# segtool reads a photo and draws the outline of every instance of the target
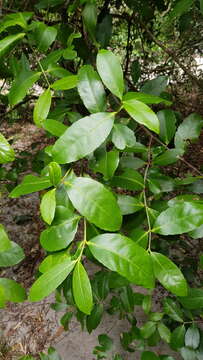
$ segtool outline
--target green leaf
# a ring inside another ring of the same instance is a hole
[[[26,70],[21,71],[12,84],[8,95],[9,103],[13,106],[19,103],[26,95],[28,91],[39,78],[41,74],[41,72],[36,72],[28,70],[24,69]]]
[[[13,280],[5,278],[0,278],[0,285],[4,290],[4,296],[6,301],[10,301],[18,303],[19,302],[23,302],[26,298],[26,293],[25,291],[20,284],[17,283]]]
[[[100,50],[97,56],[96,64],[97,66],[97,70],[103,82],[108,89],[121,100],[123,95],[124,87],[123,73],[122,70],[120,63],[119,58],[110,51],[106,50]]]
[[[43,219],[46,223],[50,225],[52,222],[54,217],[56,205],[55,193],[56,189],[52,189],[44,194],[40,204],[40,209],[41,215]]]
[[[120,150],[124,150],[127,147],[134,147],[132,146],[136,145],[136,139],[133,131],[125,125],[123,124],[115,124],[113,128],[112,135],[112,141],[115,146]]]
[[[124,102],[126,100],[130,100],[132,99],[140,101],[146,104],[157,104],[162,103],[166,105],[171,105],[172,103],[172,102],[162,98],[161,97],[150,94],[146,94],[142,92],[129,92],[125,94],[123,98]]]
[[[121,275],[125,277],[130,281],[138,285],[141,285],[147,288],[154,288],[154,278],[149,255],[143,248],[138,246],[130,239],[126,237],[119,234],[103,234],[97,236],[87,243],[90,249],[90,250],[95,258],[104,265],[111,270],[117,272]]]
[[[104,179],[107,180],[108,180],[113,177],[114,174],[119,164],[119,153],[117,150],[113,150],[108,152],[105,151],[102,155],[98,160],[95,165],[94,170],[96,172],[98,172],[104,175]]]
[[[0,134],[0,164],[8,163],[9,162],[13,161],[15,159],[15,155],[14,151],[8,142],[2,134]]]
[[[203,0],[199,0],[200,4],[200,11],[202,15],[203,13]]]
[[[145,314],[149,314],[150,311],[152,306],[152,296],[150,295],[145,295],[142,302],[142,308]]]
[[[95,40],[95,36],[97,20],[97,9],[96,2],[87,2],[85,5],[85,6],[82,13],[83,21],[86,29],[90,36],[90,37],[93,41]]]
[[[160,123],[160,131],[159,136],[164,143],[169,144],[170,142],[173,138],[175,134],[176,130],[176,119],[175,115],[173,111],[169,109],[165,109],[158,112],[157,115],[158,118]]]
[[[199,329],[195,326],[190,326],[187,330],[185,336],[185,346],[186,346],[192,349],[196,350],[198,348],[200,341],[200,334]]]
[[[25,256],[23,251],[21,247],[17,244],[11,241],[11,248],[2,252],[0,252],[0,267],[5,267],[12,266],[17,264],[23,260]]]
[[[33,119],[35,124],[39,127],[40,127],[42,126],[42,122],[46,119],[50,109],[51,103],[51,92],[49,88],[43,92],[39,97],[35,105],[33,115]]]
[[[128,100],[124,100],[123,102],[123,106],[124,108],[132,118],[140,124],[144,125],[145,126],[156,133],[159,133],[159,121],[155,113],[146,105],[140,101],[134,99],[130,99]]]
[[[49,179],[49,177],[37,177],[32,175],[28,175],[24,177],[22,183],[14,188],[11,192],[9,196],[9,197],[14,198],[18,197],[22,195],[31,194],[29,193],[35,192],[48,188],[52,185]]]
[[[79,94],[84,104],[88,110],[92,113],[100,112],[104,112],[106,109],[106,98],[104,88],[102,83],[98,75],[91,65],[86,65],[82,67],[81,67],[78,73],[78,83],[77,85]]]
[[[139,79],[141,75],[141,69],[139,61],[135,60],[134,60],[131,65],[131,76],[134,84],[136,84]]]
[[[184,317],[182,312],[179,306],[177,305],[175,301],[174,301],[168,297],[165,297],[163,301],[163,305],[164,311],[169,317],[178,322],[183,322]]]
[[[111,181],[111,185],[114,186],[123,188],[123,189],[135,191],[143,190],[144,186],[144,181],[142,175],[138,172],[132,169],[125,169],[125,171],[121,174],[113,177],[113,178]]]
[[[10,241],[6,232],[4,229],[3,225],[1,223],[0,226],[0,252],[3,252],[8,250],[11,249],[11,241]]]
[[[185,327],[184,325],[180,325],[172,332],[171,337],[170,345],[173,350],[177,350],[183,347],[184,347],[185,331],[186,333]]]
[[[150,80],[146,81],[144,85],[142,86],[141,91],[141,92],[157,96],[160,96],[163,91],[165,91],[166,88],[168,83],[168,77],[166,76],[158,76],[157,78]]]
[[[61,169],[60,165],[59,165],[55,162],[50,162],[48,166],[49,175],[51,183],[55,186],[57,186],[59,183],[61,179],[62,175]]]
[[[183,154],[181,149],[170,149],[168,150],[167,150],[162,154],[156,157],[153,162],[157,165],[164,166],[171,164],[172,164],[178,161],[180,156]]]
[[[117,201],[121,211],[122,215],[125,215],[132,214],[143,209],[144,205],[139,197],[132,196],[126,195],[118,195],[117,197]]]
[[[37,47],[40,52],[46,52],[49,48],[51,44],[55,41],[57,34],[57,30],[56,28],[52,26],[48,26],[41,22],[36,22],[34,23],[34,27],[33,36]]]
[[[181,355],[184,360],[195,360],[197,359],[196,354],[197,356],[197,352],[191,349],[184,347],[180,349],[180,351]]]
[[[147,339],[153,335],[156,330],[156,323],[151,321],[149,321],[145,323],[140,329],[141,336],[145,339]]]
[[[66,182],[68,195],[73,205],[77,210],[82,215],[90,222],[102,229],[110,231],[116,231],[120,229],[122,218],[119,207],[113,194],[108,190],[100,183],[90,178],[86,178],[78,177],[67,183]]]
[[[202,289],[194,288],[189,288],[188,290],[188,294],[187,296],[183,298],[179,298],[179,300],[183,307],[184,307],[187,309],[193,310],[203,308],[203,291]]]
[[[175,147],[184,150],[187,144],[187,140],[193,141],[194,140],[198,139],[203,125],[203,119],[198,114],[192,113],[194,114],[191,114],[182,122],[178,128],[176,133],[174,143],[175,141]]]
[[[47,119],[42,122],[42,126],[45,130],[49,132],[53,135],[58,137],[62,136],[67,129],[67,126],[60,122],[56,120],[52,119]]]
[[[68,259],[56,265],[48,271],[38,278],[32,286],[30,290],[29,296],[29,300],[33,302],[42,300],[43,299],[49,295],[63,282],[72,270],[75,264],[75,261],[70,261],[72,260]]]
[[[160,322],[159,324],[158,322],[158,326],[157,328],[160,336],[162,340],[163,340],[167,343],[170,343],[171,335],[171,333],[169,329],[164,323]]]
[[[72,216],[68,219],[67,219],[58,225],[54,225],[48,228],[41,233],[40,238],[40,242],[43,248],[50,252],[53,251],[57,251],[66,248],[73,240],[77,231],[77,228],[80,217],[78,216]],[[69,211],[68,214],[69,216]]]
[[[97,24],[96,33],[96,39],[99,43],[101,46],[101,48],[106,48],[109,44],[112,34],[112,15],[110,14],[105,15],[102,20]]]
[[[158,356],[154,353],[153,353],[150,351],[146,351],[142,352],[141,360],[159,360]]]
[[[6,15],[1,22],[0,27],[0,33],[2,32],[9,27],[15,26],[17,25],[23,28],[23,29],[27,29],[27,22],[33,15],[33,13],[31,12],[17,12],[19,13],[10,14]]]
[[[187,284],[185,279],[182,273],[179,269],[170,259],[163,255],[159,253],[152,252],[151,255],[152,263],[155,276],[163,286],[174,294],[178,296],[186,296],[187,294]]]
[[[4,38],[0,41],[0,57],[2,57],[15,45],[18,40],[22,39],[25,35],[25,33],[21,33],[14,35],[10,35]]]
[[[175,1],[175,6],[173,8],[169,13],[169,22],[173,21],[174,18],[178,18],[189,11],[193,4],[194,0],[180,0],[176,2]]]
[[[78,79],[77,75],[71,75],[69,76],[63,77],[63,78],[56,81],[51,85],[51,89],[52,88],[55,90],[69,90],[75,88],[77,85]]]
[[[95,304],[92,310],[90,315],[88,316],[87,317],[86,322],[86,326],[89,333],[93,332],[91,331],[95,329],[96,329],[99,324],[100,324],[104,310],[104,307],[102,303],[97,303],[99,304]]]
[[[203,220],[203,204],[199,204],[195,202],[185,202],[175,205],[173,208],[171,207],[161,213],[158,217],[155,222],[153,231],[159,234],[166,235],[172,235],[185,233],[191,231],[202,224]]]
[[[75,301],[76,304],[80,311],[81,311],[88,315],[90,314],[93,306],[93,301],[91,285],[87,274],[85,269],[82,264],[78,262],[74,269],[73,276],[73,294]]]
[[[66,249],[65,251],[61,251],[47,256],[41,263],[39,267],[39,271],[42,273],[44,273],[48,271],[56,265],[61,263],[65,261],[66,260],[70,259],[70,255]]]
[[[98,113],[86,117],[79,120],[72,124],[60,138],[56,142],[53,148],[53,156],[56,162],[61,163],[69,163],[80,159],[91,153],[102,144],[109,134],[112,128],[114,119],[114,113]]]

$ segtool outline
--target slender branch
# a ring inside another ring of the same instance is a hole
[[[127,45],[126,48],[126,60],[125,71],[124,70],[125,77],[127,75],[128,71],[129,64],[130,58],[130,44],[131,32],[132,20],[133,14],[129,20],[128,25]]]
[[[151,163],[151,151],[152,139],[153,139],[151,135],[150,134],[150,138],[148,148],[148,156],[147,165],[145,169],[144,176],[144,184],[143,197],[145,209],[147,219],[148,227],[148,249],[150,252],[151,248],[151,239],[152,241],[151,226],[150,217],[149,215],[147,199],[146,192],[146,186],[148,173]]]

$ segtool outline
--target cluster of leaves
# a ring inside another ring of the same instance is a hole
[[[0,55],[3,60],[1,70],[5,79],[11,83],[9,93],[2,97],[5,103],[14,108],[26,100],[29,91],[37,81],[44,88],[34,105],[33,120],[36,127],[43,128],[48,136],[52,136],[55,143],[44,148],[43,162],[38,175],[28,175],[9,193],[11,198],[42,191],[40,207],[41,216],[47,226],[40,236],[40,243],[47,255],[40,265],[37,277],[29,292],[28,299],[33,302],[40,301],[57,289],[54,310],[66,310],[61,322],[66,330],[73,315],[90,332],[98,326],[105,311],[127,319],[132,329],[121,336],[121,345],[128,351],[142,350],[142,359],[173,359],[169,356],[159,356],[146,350],[147,346],[154,346],[162,340],[181,353],[183,359],[202,359],[202,336],[197,324],[201,319],[203,292],[200,288],[202,282],[196,278],[196,273],[202,266],[202,258],[190,269],[181,262],[185,234],[193,241],[202,237],[203,229],[203,202],[201,196],[203,185],[202,176],[189,174],[182,178],[170,176],[161,168],[183,160],[188,141],[193,142],[199,137],[203,124],[202,117],[193,113],[184,119],[171,109],[170,95],[166,94],[168,78],[160,77],[146,82],[138,92],[129,91],[118,56],[106,48],[109,41],[108,33],[109,13],[98,19],[96,2],[79,0],[68,6],[67,16],[76,15],[78,4],[82,25],[81,33],[58,23],[54,26],[47,25],[45,21],[37,21],[31,12],[17,13],[5,16],[0,27],[3,37],[0,41]],[[23,250],[9,239],[2,225],[0,231],[0,267],[17,265],[24,257]],[[0,277],[0,306],[4,307],[7,301],[21,302],[27,298],[25,290],[13,280]],[[6,164],[14,160],[15,154],[8,141],[1,134],[0,141],[0,164]],[[164,287],[168,296],[163,300],[163,312],[153,312],[153,290],[158,283]],[[107,336],[101,335],[99,339],[100,346],[93,350],[98,359],[107,358],[112,344]],[[139,329],[134,313],[135,306],[141,306],[147,315],[148,321]],[[85,259],[103,268],[89,279]],[[140,285],[146,289],[147,295],[135,293],[129,284]],[[57,358],[52,348],[47,355],[40,355],[42,359]],[[36,6],[44,12],[47,7],[47,1],[41,1]],[[64,1],[52,1],[48,4],[53,9]],[[83,238],[77,239],[79,225],[83,230]],[[26,55],[30,50],[32,55],[31,63]],[[121,359],[120,355],[113,354],[113,360]],[[173,246],[177,249],[177,257],[172,252]],[[160,109],[157,113],[153,110],[158,104]]]

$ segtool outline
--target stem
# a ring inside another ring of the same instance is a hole
[[[151,164],[151,150],[152,140],[152,136],[150,136],[150,138],[148,148],[148,156],[147,165],[144,174],[144,184],[143,197],[145,209],[147,219],[148,229],[148,251],[151,251],[151,239],[152,241],[151,226],[150,217],[149,215],[147,199],[146,192],[146,185],[148,172]]]
[[[34,48],[31,47],[34,54],[37,62],[41,70],[41,72],[42,72],[46,82],[47,82],[48,87],[50,87],[50,84],[48,78],[44,69],[39,59],[38,60],[38,56]]]
[[[84,229],[83,240],[81,244],[81,250],[79,255],[77,259],[78,263],[79,262],[81,261],[81,257],[82,257],[85,246],[87,242],[86,233],[87,233],[86,230],[86,220],[84,217]]]

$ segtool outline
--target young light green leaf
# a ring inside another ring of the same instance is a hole
[[[0,252],[3,252],[8,250],[11,249],[11,241],[10,241],[6,232],[4,229],[3,225],[1,223],[0,226]]]
[[[78,216],[71,216],[70,218],[65,220],[61,223],[60,224],[49,227],[41,233],[40,238],[40,242],[43,248],[50,252],[52,251],[56,251],[61,250],[65,248],[71,243],[74,238],[77,231],[77,228],[80,217]],[[66,214],[69,215],[69,212]]]
[[[187,284],[185,279],[181,271],[180,270],[170,259],[163,255],[159,253],[151,252],[151,256],[153,267],[155,277],[156,277],[163,286],[174,294],[178,296],[186,296],[187,294]]]
[[[200,334],[199,329],[195,326],[193,325],[188,328],[185,335],[185,346],[186,346],[192,349],[196,350],[198,348],[200,341]]]
[[[15,26],[17,25],[25,29],[27,28],[27,21],[32,17],[33,13],[34,12],[18,12],[16,13],[5,15],[1,22],[0,27],[0,33],[2,32],[9,27]]]
[[[117,272],[121,275],[125,277],[130,281],[138,285],[141,285],[147,288],[154,288],[154,278],[152,268],[152,266],[149,255],[147,251],[137,245],[130,239],[126,237],[119,234],[103,234],[97,236],[89,241],[88,245],[94,257],[100,262],[111,270]]]
[[[0,164],[8,163],[9,162],[13,161],[15,159],[15,155],[14,151],[8,142],[2,134],[0,134]]]
[[[9,103],[13,106],[17,104],[24,98],[28,91],[39,78],[41,74],[41,72],[36,72],[28,70],[24,70],[19,73],[19,74],[14,80],[11,87],[8,95]]]
[[[53,135],[57,137],[58,137],[62,136],[67,129],[67,126],[60,122],[56,120],[52,119],[47,119],[42,122],[42,127],[47,131]]]
[[[95,164],[94,171],[103,174],[105,180],[108,180],[113,177],[114,174],[119,164],[119,153],[117,150],[113,150],[108,152],[105,151]]]
[[[59,183],[61,179],[62,175],[62,173],[60,165],[55,162],[50,162],[48,166],[49,176],[51,183],[55,186],[57,186]]]
[[[172,332],[171,336],[170,345],[173,350],[177,350],[183,347],[184,347],[185,332],[186,332],[184,324],[179,326]]]
[[[62,77],[64,78],[55,81],[51,86],[54,90],[69,90],[75,88],[77,85],[78,79],[77,75],[69,75],[71,76]]]
[[[143,209],[144,205],[140,198],[127,195],[118,195],[117,197],[117,201],[121,211],[122,215],[125,215],[132,214]]]
[[[66,278],[72,270],[75,264],[75,261],[70,261],[72,260],[68,259],[56,265],[48,271],[38,278],[32,286],[30,290],[29,296],[29,300],[33,302],[42,300],[44,298],[51,294]]]
[[[188,291],[188,295],[185,297],[178,298],[183,307],[190,310],[203,308],[203,291],[202,289],[194,288],[189,288]]]
[[[123,102],[123,106],[124,108],[133,119],[139,123],[145,126],[156,133],[159,133],[159,120],[155,113],[146,105],[140,101],[132,99],[128,99],[130,100],[124,100]]]
[[[164,323],[160,322],[159,324],[158,322],[158,326],[157,328],[160,336],[162,340],[163,340],[167,343],[170,343],[171,337],[171,333],[169,329]]]
[[[53,156],[55,161],[61,164],[65,163],[69,163],[80,159],[91,153],[102,144],[109,134],[113,126],[114,117],[114,113],[98,113],[86,117],[79,120],[72,124],[60,138],[56,142],[53,148]]]
[[[42,126],[42,122],[46,119],[50,109],[51,103],[51,92],[49,88],[43,92],[39,97],[35,105],[33,115],[33,119],[35,124],[39,127],[40,127]]]
[[[157,114],[160,124],[160,131],[159,136],[164,143],[169,144],[172,139],[173,139],[176,129],[176,119],[175,115],[173,111],[169,109],[166,109],[159,111]]]
[[[41,201],[40,205],[40,209],[41,215],[43,219],[46,223],[50,225],[52,222],[54,218],[55,210],[56,206],[56,202],[55,193],[56,189],[52,189],[44,194]]]
[[[8,249],[2,252],[0,252],[0,267],[5,267],[12,266],[17,264],[23,260],[25,256],[23,251],[21,247],[17,244],[11,241],[11,248]]]
[[[171,105],[172,103],[172,102],[154,95],[150,94],[145,94],[142,92],[128,92],[128,93],[124,95],[123,100],[127,100],[134,99],[142,102],[146,104],[157,104],[162,103],[166,105]]]
[[[23,302],[26,298],[26,293],[22,286],[13,280],[5,278],[0,278],[0,286],[3,287],[4,291],[4,296],[6,301],[12,301],[18,303]]]
[[[171,207],[161,213],[158,217],[155,222],[153,231],[159,234],[166,235],[172,235],[185,233],[191,231],[202,224],[203,220],[203,205],[196,202],[190,201],[192,202],[183,202],[179,204],[176,204],[173,208]]]
[[[124,87],[123,73],[122,70],[120,63],[119,58],[110,51],[106,50],[100,50],[97,56],[96,65],[97,63],[97,70],[103,82],[108,89],[121,100],[123,95]]]
[[[127,147],[134,147],[132,146],[136,145],[136,138],[133,131],[125,125],[123,124],[115,124],[113,128],[112,135],[112,141],[116,147],[117,148],[120,150],[124,150]]]
[[[110,231],[115,231],[119,230],[122,222],[122,218],[119,207],[113,194],[106,188],[100,183],[94,180],[89,178],[78,177],[67,183],[66,182],[68,195],[73,205],[80,213],[82,215],[87,218],[87,220],[102,229]]]
[[[149,321],[145,323],[140,329],[141,336],[145,339],[147,339],[153,335],[156,330],[156,323],[152,321]]]
[[[97,303],[99,304],[95,304],[92,310],[90,315],[87,316],[86,322],[86,326],[89,333],[93,332],[91,331],[95,329],[96,329],[99,324],[100,324],[104,310],[104,307],[102,303]]]
[[[127,190],[130,190],[134,191],[143,190],[144,186],[144,181],[142,176],[139,172],[132,169],[125,169],[125,170],[122,174],[114,176],[111,181],[112,186],[120,187]]]
[[[18,33],[20,34],[10,35],[4,38],[0,41],[0,57],[4,56],[16,43],[18,40],[22,39],[25,35],[25,33]]]
[[[78,262],[74,269],[73,276],[73,294],[75,301],[76,304],[79,309],[79,310],[88,315],[90,314],[93,306],[93,302],[92,291],[90,281],[87,274],[85,269],[82,264]]]
[[[52,185],[50,181],[49,177],[37,177],[32,175],[28,175],[24,177],[22,183],[14,188],[11,192],[9,196],[9,197],[14,198],[34,192],[35,192],[48,188]]]
[[[78,73],[78,83],[77,85],[79,94],[83,102],[86,107],[91,113],[104,112],[106,109],[106,98],[104,88],[102,83],[98,75],[91,65],[86,65],[82,67],[81,67]]]

